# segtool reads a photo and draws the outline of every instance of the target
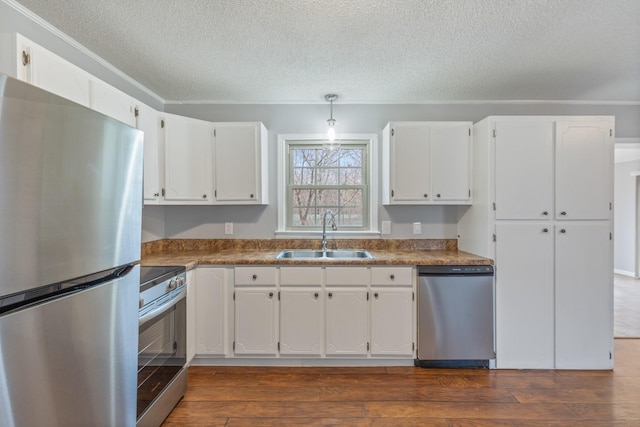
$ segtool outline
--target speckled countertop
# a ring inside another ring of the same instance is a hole
[[[163,239],[143,244],[141,265],[184,265],[189,269],[199,265],[376,265],[492,265],[493,260],[458,250],[456,239],[360,239],[356,240],[342,239],[331,240],[328,245],[329,249],[367,249],[374,259],[352,260],[328,259],[306,259],[302,260],[276,259],[277,254],[284,249],[320,249],[320,240],[292,239]]]

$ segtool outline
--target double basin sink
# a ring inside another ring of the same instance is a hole
[[[341,249],[331,250],[319,250],[297,249],[292,250],[282,250],[276,257],[276,259],[289,259],[293,260],[308,259],[336,259],[355,260],[374,259],[368,251],[360,249],[354,250]]]

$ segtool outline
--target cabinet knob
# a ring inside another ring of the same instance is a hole
[[[441,196],[441,195],[439,192],[437,195],[437,198],[440,198]]]
[[[207,198],[207,195],[205,194],[203,194],[202,198],[205,199]]]
[[[158,193],[154,193],[154,197],[158,197],[161,195]]]
[[[329,292],[328,295],[329,298],[332,298],[333,294],[332,292]]]
[[[425,193],[423,196],[425,197],[423,198],[428,198],[428,194]]]
[[[256,281],[255,280],[257,279],[257,275],[255,273],[252,277],[252,280]]]
[[[269,298],[272,298],[274,295],[274,293],[272,292],[269,293]]]
[[[393,274],[391,274],[390,277],[391,280],[394,280],[395,279],[395,275]]]
[[[316,292],[314,295],[315,298],[317,299],[319,297],[319,293]]]
[[[566,216],[567,214],[567,212],[565,211],[563,211],[561,212],[560,213],[561,216]]]
[[[544,228],[542,231],[545,233],[547,233],[549,231],[548,228]]]
[[[543,210],[542,215],[547,216],[548,216],[549,212],[548,211],[544,211]]]
[[[562,229],[561,228],[560,233],[565,234],[566,233],[566,229]]]
[[[254,198],[254,194],[250,194],[250,198]]]
[[[376,293],[374,293],[374,297],[377,298],[379,297],[379,295],[376,291]]]

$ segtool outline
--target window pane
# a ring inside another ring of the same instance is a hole
[[[339,221],[338,225],[347,226],[362,226],[363,224],[362,209],[344,209],[344,208],[340,210]]]
[[[316,150],[311,148],[294,148],[290,150],[292,159],[292,163],[294,167],[316,167]]]
[[[344,148],[346,149],[341,149],[340,164],[341,167],[362,167],[363,155],[363,149]]]
[[[316,184],[324,186],[335,185],[339,185],[338,177],[339,175],[339,170],[334,168],[329,169],[319,169],[317,175],[317,180]]]
[[[339,192],[337,189],[317,189],[317,206],[323,208],[325,207],[330,208],[334,208],[338,206],[339,196],[338,198]]]
[[[292,226],[313,226],[317,224],[316,217],[317,219],[316,210],[313,206],[309,208],[294,208],[292,211]]]
[[[337,167],[339,163],[340,150],[328,150],[321,148],[317,149],[318,161],[317,166],[324,167]]]
[[[292,207],[304,207],[315,206],[315,196],[316,190],[307,188],[297,188],[292,190]]]
[[[309,168],[294,168],[292,172],[292,183],[295,185],[309,185],[314,184],[314,175],[317,169]]]
[[[359,168],[341,168],[340,171],[340,185],[363,185],[363,169]]]

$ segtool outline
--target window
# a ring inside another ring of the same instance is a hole
[[[299,232],[321,230],[324,212],[330,210],[335,216],[335,220],[339,233],[371,231],[373,221],[371,173],[373,136],[366,139],[353,138],[340,140],[336,147],[328,147],[319,139],[306,139],[302,137],[287,139],[280,137],[281,155],[281,166],[280,211],[280,231]]]

